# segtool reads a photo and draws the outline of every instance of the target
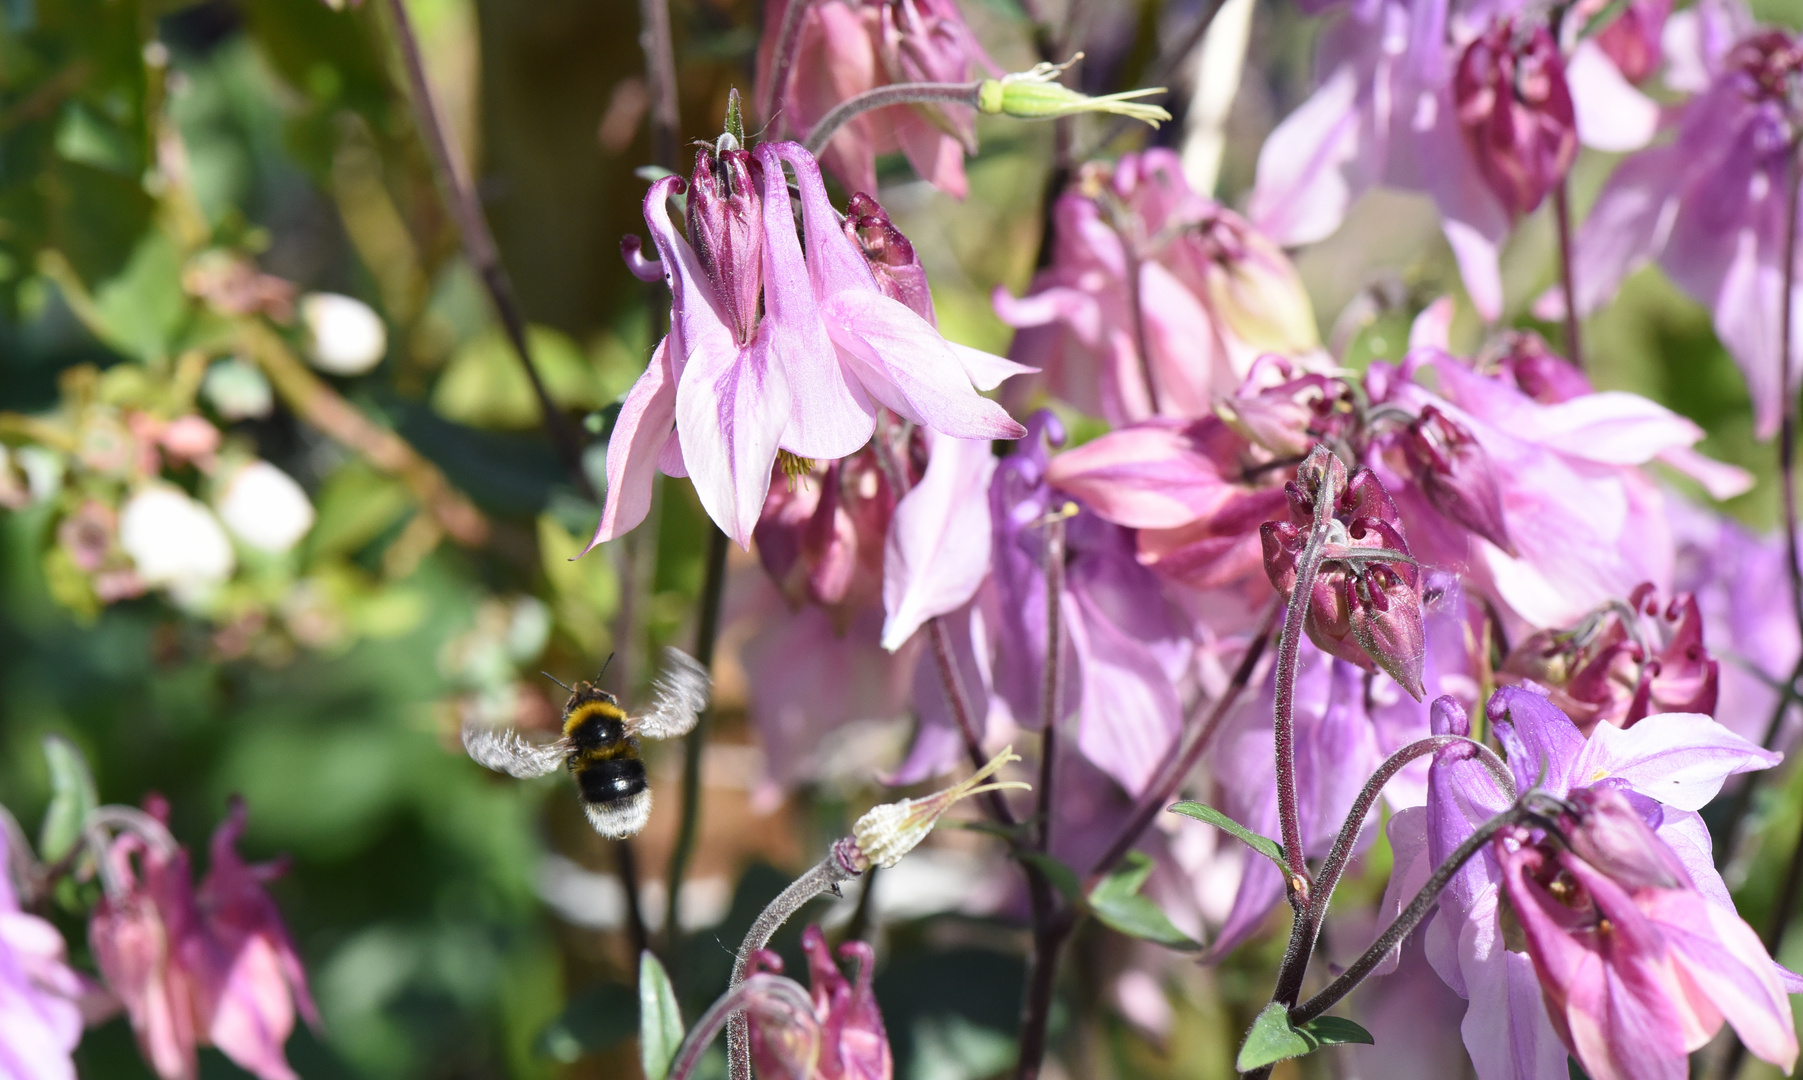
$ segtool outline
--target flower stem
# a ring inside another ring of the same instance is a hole
[[[1357,796],[1331,849],[1315,876],[1306,912],[1293,921],[1291,937],[1279,973],[1272,1000],[1290,1004],[1296,1000],[1334,889],[1347,864],[1366,817],[1387,782],[1411,762],[1430,753],[1461,744],[1468,746],[1512,801],[1516,795],[1514,779],[1506,764],[1488,747],[1465,736],[1449,734],[1425,737],[1397,750],[1378,767]]]
[[[1281,604],[1273,604],[1256,634],[1250,642],[1228,686],[1215,701],[1205,721],[1188,746],[1183,748],[1158,782],[1140,797],[1121,830],[1086,875],[1086,886],[1091,888],[1117,865],[1134,846],[1158,813],[1162,812],[1212,741],[1226,715],[1246,688],[1275,628]]]
[[[819,121],[807,135],[804,145],[811,154],[818,155],[842,125],[864,112],[894,105],[920,103],[952,103],[977,108],[980,82],[960,83],[940,83],[918,82],[892,84],[871,89],[843,101]]]
[[[763,122],[769,124],[774,122],[784,95],[807,11],[814,0],[788,0],[771,55],[772,69],[764,100],[758,102]]]
[[[1062,603],[1065,584],[1066,516],[1055,509],[1046,519],[1044,564],[1046,624],[1041,723],[1042,735],[1039,787],[1036,797],[1037,850],[1048,854],[1051,841],[1059,726],[1064,718],[1063,692],[1064,626]],[[1038,867],[1028,863],[1028,880],[1033,922],[1033,947],[1018,1039],[1017,1080],[1035,1080],[1043,1066],[1057,970],[1062,948],[1077,923],[1077,914],[1060,908],[1056,892]]]
[[[451,214],[456,221],[464,253],[486,289],[540,405],[543,420],[557,454],[580,493],[593,502],[596,495],[582,467],[582,446],[579,434],[548,393],[531,356],[526,333],[526,321],[460,155],[452,144],[452,135],[444,125],[425,71],[418,42],[403,0],[387,0],[395,38],[409,86],[414,111],[425,146],[433,161]]]
[[[1411,902],[1360,957],[1326,987],[1290,1012],[1292,1023],[1303,1024],[1325,1012],[1348,994],[1381,962],[1385,955],[1413,930],[1436,904],[1440,893],[1463,866],[1500,830],[1522,820],[1529,812],[1517,804],[1483,823],[1438,866]]]
[[[1337,495],[1332,472],[1323,468],[1319,490],[1315,494],[1315,519],[1307,542],[1297,562],[1297,576],[1288,600],[1276,661],[1274,728],[1276,755],[1276,788],[1284,854],[1291,876],[1285,887],[1297,912],[1302,911],[1305,900],[1299,893],[1306,889],[1308,879],[1301,836],[1295,774],[1294,693],[1299,664],[1300,642]]]
[[[829,891],[837,894],[839,884],[858,875],[848,869],[835,851],[792,883],[768,905],[753,923],[737,952],[730,983],[729,995],[745,984],[753,954],[767,946],[777,930],[809,901]],[[727,1025],[729,1077],[733,1080],[751,1080],[749,1028],[745,1014],[741,1011],[731,1015]]]
[[[710,707],[700,715],[695,727],[684,737],[681,812],[677,837],[669,860],[667,878],[667,904],[664,931],[666,942],[673,944],[680,938],[678,916],[681,885],[693,852],[699,825],[701,786],[701,762],[712,711]],[[712,671],[726,569],[727,537],[715,526],[710,533],[693,656],[703,670]]]
[[[1573,252],[1567,178],[1562,178],[1553,190],[1555,216],[1557,223],[1559,248],[1561,263],[1561,282],[1565,309],[1565,347],[1568,359],[1581,370],[1584,364],[1580,333],[1580,315],[1577,307],[1573,263]]]
[[[680,109],[667,0],[639,0],[640,26],[640,42],[645,58],[646,75],[651,97],[650,126],[653,159],[665,168],[674,169],[680,133]]]
[[[1799,552],[1799,527],[1795,468],[1798,415],[1798,391],[1793,378],[1793,336],[1795,328],[1794,293],[1799,226],[1799,193],[1803,179],[1798,174],[1798,144],[1793,144],[1786,165],[1787,190],[1783,285],[1780,322],[1780,391],[1782,407],[1779,447],[1779,459],[1787,548],[1787,566],[1791,584],[1793,615],[1803,633],[1803,553]]]

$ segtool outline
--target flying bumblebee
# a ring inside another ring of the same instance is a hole
[[[627,716],[615,696],[588,682],[577,682],[562,712],[562,737],[551,743],[534,743],[514,729],[466,724],[461,735],[469,756],[487,768],[523,779],[542,776],[563,765],[574,775],[586,814],[596,830],[606,837],[621,839],[637,834],[647,822],[651,808],[651,795],[638,738],[666,739],[689,733],[708,701],[711,685],[709,674],[695,660],[677,649],[665,649],[665,667],[654,682],[654,700],[651,710],[643,716]]]

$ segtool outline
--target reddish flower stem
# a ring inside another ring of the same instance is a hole
[[[640,26],[640,42],[645,58],[646,75],[651,97],[650,124],[653,159],[663,167],[674,169],[680,134],[680,109],[667,0],[639,0]]]
[[[1580,331],[1580,315],[1577,307],[1574,274],[1571,216],[1568,195],[1568,180],[1563,177],[1553,189],[1554,212],[1557,223],[1558,239],[1561,264],[1561,284],[1565,308],[1565,347],[1568,359],[1581,370],[1585,368]]]
[[[1286,886],[1293,906],[1300,912],[1303,908],[1308,879],[1301,837],[1295,771],[1294,716],[1294,691],[1299,663],[1300,643],[1315,581],[1327,540],[1334,502],[1338,495],[1331,472],[1323,468],[1320,488],[1315,494],[1314,521],[1307,542],[1297,562],[1297,576],[1288,600],[1276,662],[1274,731],[1276,748],[1276,783],[1282,842],[1291,877]]]
[[[772,71],[765,97],[758,104],[764,123],[773,124],[784,95],[807,11],[814,0],[789,0],[779,27],[771,55]]]

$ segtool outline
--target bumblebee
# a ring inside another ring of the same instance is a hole
[[[671,648],[665,650],[665,667],[655,681],[652,710],[641,716],[628,716],[615,696],[589,682],[577,682],[562,712],[562,737],[551,743],[535,743],[515,730],[467,723],[461,733],[468,756],[485,767],[520,778],[540,777],[563,765],[575,778],[586,814],[594,828],[603,835],[618,840],[635,835],[646,825],[651,809],[651,793],[640,749],[639,737],[663,739],[681,736],[692,730],[709,699],[711,681],[706,670],[684,652]]]

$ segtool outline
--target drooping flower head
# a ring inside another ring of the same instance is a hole
[[[591,547],[636,527],[649,509],[653,470],[690,477],[709,517],[744,547],[761,513],[779,450],[801,459],[831,461],[853,454],[870,439],[877,408],[960,438],[1016,438],[1025,430],[981,394],[1023,368],[997,357],[947,342],[917,308],[919,289],[904,293],[896,284],[917,268],[870,199],[858,204],[848,231],[829,203],[815,159],[794,143],[764,143],[748,154],[730,132],[700,152],[690,182],[669,176],[653,184],[643,209],[660,257],[655,263],[640,259],[635,242],[625,246],[636,274],[670,282],[673,326],[624,402],[609,443],[607,500]],[[668,198],[689,190],[689,239],[678,234],[668,214]],[[784,165],[794,170],[801,197],[807,253],[795,229]],[[880,237],[882,278],[873,269],[872,246]]]
[[[1569,170],[1577,151],[1576,118],[1559,48],[1546,26],[1499,17],[1463,51],[1454,77],[1453,90],[1460,125],[1481,175],[1503,205],[1516,215],[1530,213]]]
[[[803,999],[811,1003],[811,1018],[771,1000],[774,978],[801,988],[782,976],[783,960],[770,950],[759,950],[752,958],[753,975],[748,980],[751,1054],[760,1076],[812,1080],[892,1080],[893,1061],[885,1028],[872,989],[875,955],[868,943],[850,940],[839,945],[837,957],[857,963],[855,982],[845,979],[818,926],[811,925],[803,931],[802,944],[807,955],[810,984]]]

